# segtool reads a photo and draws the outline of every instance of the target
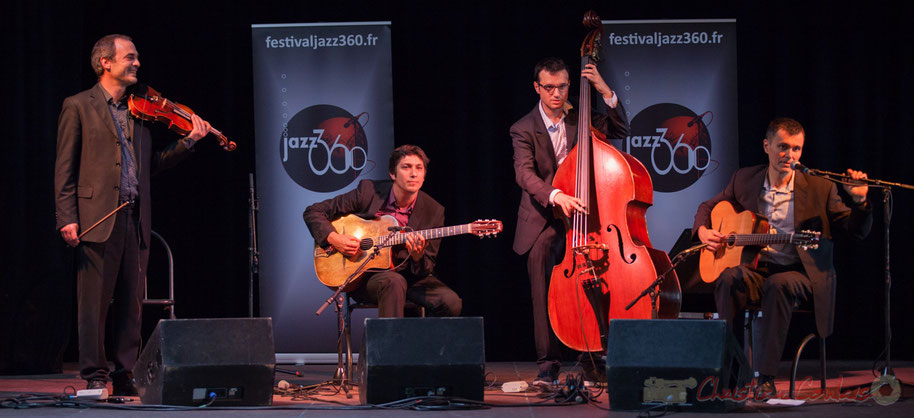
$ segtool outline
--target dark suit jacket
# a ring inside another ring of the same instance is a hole
[[[812,250],[797,248],[800,258],[811,284],[817,327],[819,334],[827,337],[833,331],[836,276],[833,264],[833,232],[837,229],[843,230],[852,236],[861,239],[868,234],[872,224],[872,213],[869,204],[846,206],[838,194],[835,184],[824,179],[797,172],[794,184],[794,223],[796,231],[805,230],[820,231],[821,235],[818,249]],[[693,238],[697,237],[698,226],[710,227],[710,212],[719,201],[728,200],[739,211],[748,210],[754,213],[759,213],[759,196],[764,186],[767,164],[739,169],[735,172],[726,188],[715,197],[701,204],[698,209],[693,227]]]
[[[347,214],[354,214],[364,219],[373,219],[390,194],[393,181],[387,180],[376,181],[370,180],[362,180],[356,189],[327,200],[313,204],[304,211],[303,218],[317,244],[323,246],[328,245],[327,238],[334,229],[330,222]],[[407,226],[417,230],[441,227],[444,223],[444,207],[424,192],[420,191]],[[424,278],[433,273],[441,240],[429,240],[422,259],[416,262],[409,257],[404,245],[398,250],[395,257],[399,260],[408,259],[406,271],[402,272],[409,282]]]
[[[121,152],[116,129],[100,83],[92,88],[65,99],[59,119],[55,168],[55,203],[58,229],[70,223],[78,223],[81,231],[91,226],[118,206],[118,192],[121,170]],[[189,151],[181,141],[176,141],[162,151],[154,153],[152,149],[152,137],[145,121],[131,118],[134,149],[137,163],[139,217],[143,244],[149,243],[150,233],[150,175],[156,171],[172,166],[187,157]],[[88,242],[104,242],[110,236],[114,223],[112,218],[85,235],[81,240]]]
[[[522,255],[529,251],[536,239],[546,226],[548,220],[554,216],[549,206],[549,196],[553,189],[552,182],[558,166],[552,143],[539,110],[539,101],[532,111],[511,126],[510,131],[514,152],[514,166],[516,181],[522,190],[518,213],[518,222],[513,247],[515,252]],[[610,138],[624,137],[629,133],[628,121],[621,103],[614,109],[609,109],[608,116],[592,112],[592,125]],[[572,110],[565,118],[567,141],[567,150],[571,150],[577,142],[577,110]]]

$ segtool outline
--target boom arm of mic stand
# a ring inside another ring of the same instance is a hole
[[[914,190],[914,185],[892,182],[876,179],[854,179],[846,174],[840,173],[836,173],[824,170],[815,169],[811,168],[807,168],[809,174],[815,176],[822,177],[833,181],[842,182],[854,182],[876,187],[896,187],[910,190]]]
[[[376,245],[373,250],[357,269],[340,285],[330,298],[328,298],[316,312],[315,314],[319,316],[342,292],[344,288],[348,286],[355,277],[358,277],[370,261],[374,259],[379,254],[380,248]]]
[[[654,289],[662,283],[666,275],[670,273],[675,267],[691,254],[693,254],[707,246],[707,244],[699,244],[684,250],[675,256],[671,262],[671,266],[664,272],[658,276],[656,280],[649,285],[642,293],[628,304],[625,308],[625,310],[630,310],[640,299],[649,294],[652,294],[652,301],[654,300],[653,295],[656,291]]]

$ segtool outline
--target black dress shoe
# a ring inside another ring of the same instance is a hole
[[[126,371],[120,372],[111,373],[111,377],[113,382],[113,396],[138,396],[138,392],[135,384],[135,380],[132,372]]]
[[[85,388],[89,390],[100,389],[106,389],[106,380],[102,379],[92,379],[87,382],[87,387]]]
[[[763,376],[765,375],[759,377],[759,378],[755,393],[755,398],[757,401],[764,402],[770,399],[777,397],[777,390],[775,385],[773,376]]]

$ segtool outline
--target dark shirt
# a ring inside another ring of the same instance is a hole
[[[128,109],[126,102],[126,96],[119,101],[115,103],[113,97],[103,88],[102,88],[117,131],[122,158],[119,192],[119,201],[134,200],[138,195],[138,188],[137,170],[135,152],[131,135],[131,130],[129,126]]]
[[[398,204],[392,188],[388,197],[384,204],[379,209],[375,216],[379,217],[385,215],[390,215],[394,217],[400,226],[406,226],[408,223],[410,215],[411,215],[415,205],[415,199],[407,208],[400,208]]]

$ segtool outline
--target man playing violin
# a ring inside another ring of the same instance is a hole
[[[92,88],[65,99],[59,116],[55,170],[55,199],[57,226],[64,241],[76,249],[80,377],[86,380],[88,389],[105,389],[108,376],[113,380],[113,395],[137,395],[131,371],[136,361],[141,343],[141,312],[150,239],[150,174],[174,165],[187,157],[195,143],[209,132],[209,124],[195,115],[191,133],[158,152],[153,152],[151,133],[146,123],[130,116],[126,101],[136,81],[140,64],[137,50],[130,37],[114,34],[101,38],[94,46],[89,61],[99,80]],[[105,348],[106,322],[110,312],[112,319],[113,355],[114,371],[109,373]],[[125,207],[80,238],[82,232],[124,203]]]
[[[843,202],[834,183],[791,169],[791,163],[800,160],[806,134],[799,122],[789,118],[777,118],[768,125],[763,148],[768,157],[768,164],[738,169],[723,192],[698,206],[692,235],[707,245],[705,251],[717,251],[725,235],[711,228],[710,215],[714,206],[721,201],[729,201],[738,211],[747,210],[766,216],[772,229],[779,233],[792,233],[803,230],[821,231],[818,249],[802,249],[789,244],[770,245],[761,250],[756,269],[743,265],[724,270],[716,280],[715,299],[719,315],[737,335],[741,336],[743,315],[747,305],[760,308],[762,315],[760,322],[761,338],[756,340],[756,349],[761,355],[754,367],[760,376],[756,396],[762,400],[776,393],[773,380],[782,355],[790,320],[795,306],[811,299],[814,305],[817,333],[826,338],[833,330],[836,277],[833,262],[833,234],[837,229],[862,240],[868,233],[872,224],[871,208],[866,198],[868,187],[863,184],[844,184],[843,188],[851,200],[848,205]],[[848,169],[846,174],[853,179],[866,179],[866,173]]]
[[[303,213],[304,220],[317,244],[321,246],[329,245],[348,257],[356,256],[360,251],[360,240],[354,236],[338,233],[330,222],[342,216],[354,214],[364,219],[369,219],[386,215],[395,217],[399,224],[418,230],[442,227],[444,223],[444,207],[420,189],[423,185],[429,160],[422,149],[414,145],[404,145],[395,149],[391,154],[388,167],[390,180],[362,180],[356,189],[327,200],[310,205]],[[367,274],[355,290],[348,294],[360,302],[377,304],[379,317],[404,317],[404,301],[408,300],[419,306],[424,306],[430,316],[458,316],[462,309],[462,301],[456,293],[433,275],[441,240],[428,241],[419,234],[406,236],[405,245],[393,247],[394,263],[402,263],[402,268]]]
[[[534,67],[533,87],[540,99],[534,108],[510,128],[514,153],[514,165],[516,180],[522,191],[518,214],[518,221],[513,248],[518,255],[526,255],[528,275],[530,280],[533,307],[534,333],[539,373],[533,384],[547,385],[556,383],[561,364],[561,344],[552,331],[549,319],[547,290],[553,266],[563,258],[565,224],[554,216],[553,207],[561,209],[565,216],[571,216],[574,210],[585,211],[581,200],[551,186],[557,169],[577,141],[577,114],[567,102],[570,83],[568,67],[559,58],[545,58]],[[602,96],[604,102],[609,109],[608,114],[592,113],[592,125],[610,138],[625,137],[628,132],[628,121],[618,97],[602,78],[594,64],[587,64],[581,73]],[[588,360],[582,362],[588,381],[604,380],[600,377],[605,371],[601,363]]]

